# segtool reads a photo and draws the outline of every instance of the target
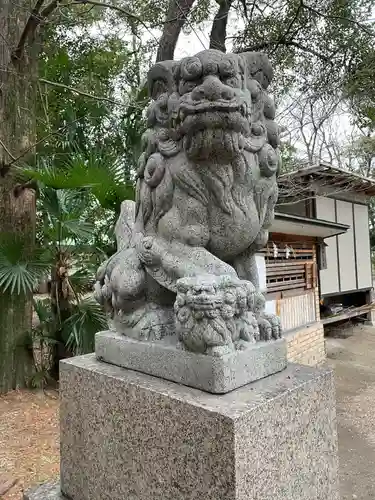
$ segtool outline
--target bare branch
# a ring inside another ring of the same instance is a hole
[[[275,48],[274,47],[273,52],[278,49],[278,45],[284,41],[286,41],[288,36],[302,9],[303,5],[302,1],[300,1],[300,3],[297,8],[295,14],[289,24],[286,30],[283,35],[279,38],[279,42]]]
[[[248,52],[261,50],[272,47],[272,46],[277,45],[292,46],[298,49],[314,55],[319,58],[325,62],[330,63],[330,59],[324,55],[316,51],[312,48],[291,40],[278,40],[274,41],[268,41],[259,43],[252,46],[241,49],[241,52]]]
[[[246,0],[240,0],[241,6],[242,4],[243,12],[244,16],[247,21],[249,21],[249,18],[248,13]]]

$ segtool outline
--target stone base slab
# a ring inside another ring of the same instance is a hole
[[[49,482],[31,489],[25,492],[23,496],[23,500],[69,500],[64,496],[62,495],[60,486],[60,482]]]
[[[230,500],[338,500],[338,477],[336,420],[333,376],[329,370],[290,365],[284,371],[223,395],[215,395],[98,361],[92,354],[61,362],[61,489],[69,500]],[[57,493],[53,497],[29,496],[28,500],[61,500]]]
[[[96,333],[95,348],[97,358],[105,362],[165,379],[212,393],[220,394],[229,392],[235,389],[283,370],[287,364],[287,352],[286,341],[282,339],[268,342],[259,342],[252,344],[245,350],[239,350],[221,357],[194,353],[177,347],[175,337],[166,337],[162,340],[157,342],[138,341],[111,331]]]

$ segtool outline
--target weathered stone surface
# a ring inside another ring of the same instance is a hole
[[[252,382],[282,370],[286,367],[287,361],[286,341],[282,339],[272,342],[260,342],[254,343],[244,350],[238,350],[219,357],[193,353],[179,347],[172,336],[155,342],[147,342],[131,339],[111,331],[97,333],[95,350],[98,358],[103,361],[126,368],[142,372],[213,393],[225,393]]]
[[[118,250],[128,247],[130,244],[134,227],[135,213],[135,203],[130,200],[124,200],[121,204],[121,210],[119,218],[116,224],[115,231],[116,241]]]
[[[118,332],[138,340],[155,341],[167,335],[177,336],[189,350],[216,356],[237,351],[236,341],[277,340],[280,336],[280,322],[277,317],[264,312],[264,299],[260,293],[255,254],[266,244],[278,194],[276,176],[280,163],[278,128],[275,122],[275,107],[267,91],[273,72],[266,55],[259,53],[226,54],[216,50],[206,50],[178,61],[160,61],[149,72],[149,89],[152,100],[148,113],[148,128],[143,137],[143,150],[139,160],[135,203],[127,201],[124,205],[116,230],[119,251],[102,265],[98,272],[95,295],[111,316],[111,327]]]
[[[25,492],[23,496],[23,500],[69,500],[64,496],[62,494],[60,488],[60,483],[55,481],[55,482],[46,483],[39,486],[33,488]],[[76,500],[81,500],[77,498]]]
[[[93,354],[64,361],[61,365],[61,486],[65,494],[73,500],[213,500],[338,500],[337,477],[337,444],[334,387],[331,371],[324,369],[314,369],[292,365],[282,372],[224,395],[218,396],[97,361]]]

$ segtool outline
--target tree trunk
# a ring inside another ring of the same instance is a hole
[[[225,41],[226,43],[227,29],[228,17],[230,9],[232,4],[232,0],[216,0],[219,5],[218,11],[214,19],[210,36],[210,49],[215,49],[226,53]]]
[[[195,0],[170,0],[168,11],[166,18],[162,35],[159,44],[157,53],[156,62],[173,59],[175,48],[181,31],[191,11]]]
[[[0,0],[0,236],[9,233],[18,233],[27,239],[28,244],[32,246],[35,234],[35,195],[33,191],[26,189],[15,195],[14,188],[16,184],[14,160],[25,151],[30,151],[22,158],[27,162],[33,153],[32,145],[35,141],[35,92],[36,59],[35,46],[31,49],[25,44],[26,49],[21,48],[16,58],[14,50],[19,44],[25,26],[35,5],[29,0]],[[4,393],[15,388],[25,386],[29,379],[34,365],[31,352],[25,348],[25,334],[31,332],[32,312],[31,296],[27,296],[11,294],[0,290],[0,393]]]
[[[55,266],[52,270],[51,277],[51,286],[50,295],[52,312],[55,319],[57,337],[54,339],[58,342],[53,346],[52,359],[52,364],[50,372],[51,377],[57,381],[59,378],[59,367],[60,361],[74,355],[72,351],[67,348],[65,340],[62,336],[61,327],[63,322],[70,318],[72,312],[71,291],[69,287],[68,272],[69,267],[67,254],[61,253],[56,254],[56,262]]]

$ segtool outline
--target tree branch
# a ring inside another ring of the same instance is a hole
[[[50,16],[55,9],[56,9],[58,5],[62,0],[53,0],[48,4],[47,4],[40,14],[41,21],[45,19]]]
[[[98,101],[103,101],[108,102],[115,105],[121,106],[125,106],[125,104],[120,101],[117,101],[113,99],[105,97],[98,96],[79,90],[75,88],[58,82],[54,82],[46,79],[41,78],[40,77],[39,82],[45,83],[45,84],[61,88],[67,90],[71,91],[78,94]]]
[[[89,4],[95,6],[112,9],[123,14],[128,18],[135,20],[141,24],[151,35],[158,43],[158,40],[152,32],[151,32],[149,27],[141,18],[130,11],[116,5],[96,0],[74,0],[73,2],[65,6],[74,5]]]
[[[16,159],[15,158],[7,147],[1,139],[0,140],[0,144],[5,151],[12,160]]]
[[[225,40],[226,42],[226,32],[228,20],[228,16],[233,0],[216,0],[219,5],[219,8],[213,22],[210,37],[210,49],[216,49],[226,53]]]
[[[262,42],[252,46],[241,49],[241,52],[248,52],[261,50],[272,47],[272,46],[276,45],[292,46],[298,49],[314,55],[324,61],[328,63],[330,62],[330,59],[324,55],[316,51],[310,47],[303,45],[298,42],[296,42],[289,40],[278,40],[274,41]]]
[[[29,36],[35,33],[36,28],[40,22],[39,14],[42,6],[45,0],[37,0],[35,6],[34,6],[21,34],[17,47],[13,51],[11,57],[13,61],[20,60],[22,56],[26,42]]]
[[[375,36],[374,32],[369,30],[360,22],[353,19],[342,16],[326,14],[321,12],[318,10],[302,2],[301,2],[303,7],[311,12],[315,13],[317,15],[326,19],[345,21],[349,23],[353,24],[357,26],[362,30],[369,35],[373,37]]]
[[[40,11],[41,8],[45,0],[37,0],[37,2],[25,26],[16,49],[14,49],[11,56],[13,61],[20,60],[22,56],[25,46],[27,39],[30,39],[35,33],[38,27],[45,19],[51,15],[58,5],[62,0],[51,0],[51,2],[45,6],[45,8]]]
[[[302,9],[303,5],[302,1],[301,0],[297,8],[295,14],[289,24],[286,31],[285,31],[281,37],[280,36],[279,42],[275,48],[274,47],[273,52],[278,49],[278,45],[284,41],[286,41],[288,36]],[[292,37],[289,38],[293,38],[293,35]]]

